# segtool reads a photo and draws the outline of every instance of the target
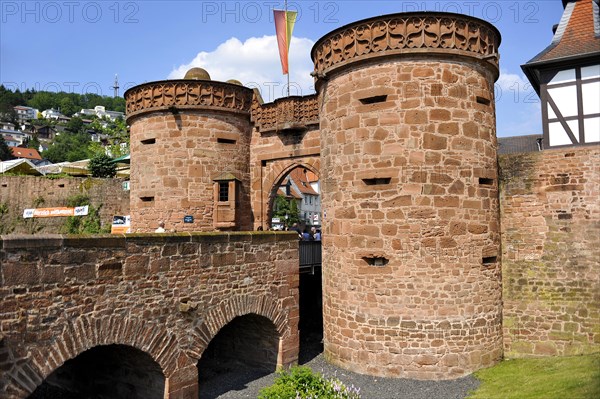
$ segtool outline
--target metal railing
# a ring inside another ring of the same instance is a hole
[[[309,273],[314,274],[315,267],[321,267],[322,259],[322,250],[321,241],[299,241],[299,259],[300,273]]]

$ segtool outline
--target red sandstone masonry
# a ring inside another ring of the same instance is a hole
[[[327,99],[321,125],[322,164],[323,207],[326,211],[323,265],[325,353],[328,360],[354,371],[375,375],[424,379],[455,378],[495,363],[502,355],[500,260],[495,125],[494,108],[480,109],[472,96],[456,95],[454,108],[441,104],[445,97],[426,96],[445,75],[452,77],[453,84],[445,84],[444,91],[475,86],[492,99],[492,75],[464,63],[390,60],[361,65],[332,76],[323,87]],[[376,86],[376,81],[385,81],[386,107],[362,104],[359,88]],[[411,75],[410,82],[419,86],[419,93],[412,93],[397,76]],[[368,265],[368,258],[385,258],[389,262],[383,266]],[[466,111],[467,117],[449,122],[454,111]],[[411,95],[417,109],[405,109],[402,105]],[[387,178],[389,183],[365,184],[368,179]],[[390,125],[372,124],[371,119],[381,121],[390,118]],[[351,101],[344,100],[346,93],[351,93]],[[493,258],[489,264],[483,264],[485,258]],[[480,121],[474,128],[472,120]]]
[[[196,364],[206,346],[223,326],[238,316],[253,313],[266,317],[272,322],[279,335],[278,366],[287,366],[297,362],[298,346],[298,254],[297,239],[293,234],[257,233],[203,234],[182,233],[177,235],[137,235],[84,238],[65,236],[42,236],[2,237],[0,251],[0,398],[24,398],[53,371],[67,360],[94,346],[112,343],[132,346],[148,353],[158,363],[169,382],[170,398],[197,397],[197,375]],[[191,310],[184,305],[194,303]]]
[[[446,379],[459,377],[495,363],[502,358],[500,237],[493,82],[498,78],[498,31],[483,21],[462,16],[431,13],[411,13],[376,17],[344,26],[320,39],[312,50],[316,81],[321,103],[322,206],[328,217],[324,220],[323,275],[324,349],[327,360],[351,370],[371,375],[425,379]],[[476,46],[465,46],[461,38],[467,30],[478,40]]]
[[[44,203],[37,207],[59,207],[66,206],[68,198],[77,195],[87,195],[90,199],[90,204],[97,208],[100,207],[100,216],[103,227],[110,226],[114,215],[129,215],[129,191],[124,191],[122,185],[124,179],[81,178],[75,177],[55,179],[31,176],[0,176],[0,202],[9,204],[8,214],[4,216],[1,223],[16,224],[14,233],[29,233],[22,217],[24,209],[33,207],[35,200],[42,199]],[[40,228],[39,233],[59,233],[65,221],[65,218],[46,218],[34,220]]]
[[[502,186],[501,191],[503,259],[503,322],[505,355],[511,357],[586,354],[600,351],[600,148],[596,146],[548,150],[537,153],[506,155],[500,157]]]
[[[251,230],[251,213],[244,211],[250,208],[250,190],[249,149],[251,128],[248,115],[209,110],[202,111],[187,110],[176,114],[158,111],[133,118],[131,125],[131,203],[132,228],[136,232],[154,232],[160,220],[164,220],[167,231],[213,231],[214,199],[214,179],[224,174],[232,174],[241,182],[238,194],[238,217],[236,230]],[[185,215],[194,216],[194,223],[183,223]],[[229,140],[234,144],[219,142],[219,139]]]

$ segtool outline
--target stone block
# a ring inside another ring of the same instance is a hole
[[[423,137],[423,148],[431,150],[442,150],[447,149],[447,139],[444,137],[429,133],[425,133]]]
[[[4,262],[1,264],[1,268],[3,280],[3,286],[11,286],[32,285],[39,284],[40,280],[40,271],[36,263],[22,262],[18,261],[16,262]]]

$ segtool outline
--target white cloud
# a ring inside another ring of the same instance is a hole
[[[524,75],[513,74],[508,72],[507,70],[501,70],[500,76],[496,84],[502,91],[519,92],[524,92],[533,90],[530,84],[526,79]]]
[[[531,85],[523,74],[510,73],[508,70],[501,70],[500,76],[495,85],[497,120],[497,133],[500,137],[521,135],[528,134],[541,134],[541,106],[537,95]]]
[[[201,51],[191,62],[175,68],[169,75],[168,79],[178,79],[183,78],[187,70],[193,67],[200,67],[206,69],[213,80],[224,81],[231,79],[239,80],[248,87],[258,87],[265,101],[272,101],[287,94],[285,88],[288,79],[282,73],[276,36],[250,37],[243,43],[237,38],[233,37],[222,43],[212,52]],[[310,75],[313,69],[313,64],[310,57],[310,51],[314,43],[311,39],[292,37],[289,60],[290,68],[290,95],[305,95],[314,93],[313,79]]]

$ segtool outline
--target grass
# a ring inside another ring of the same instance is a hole
[[[469,399],[512,399],[595,399],[600,398],[600,354],[586,356],[558,357],[506,360],[493,367],[476,372],[475,376],[481,381],[481,386],[470,394]]]

